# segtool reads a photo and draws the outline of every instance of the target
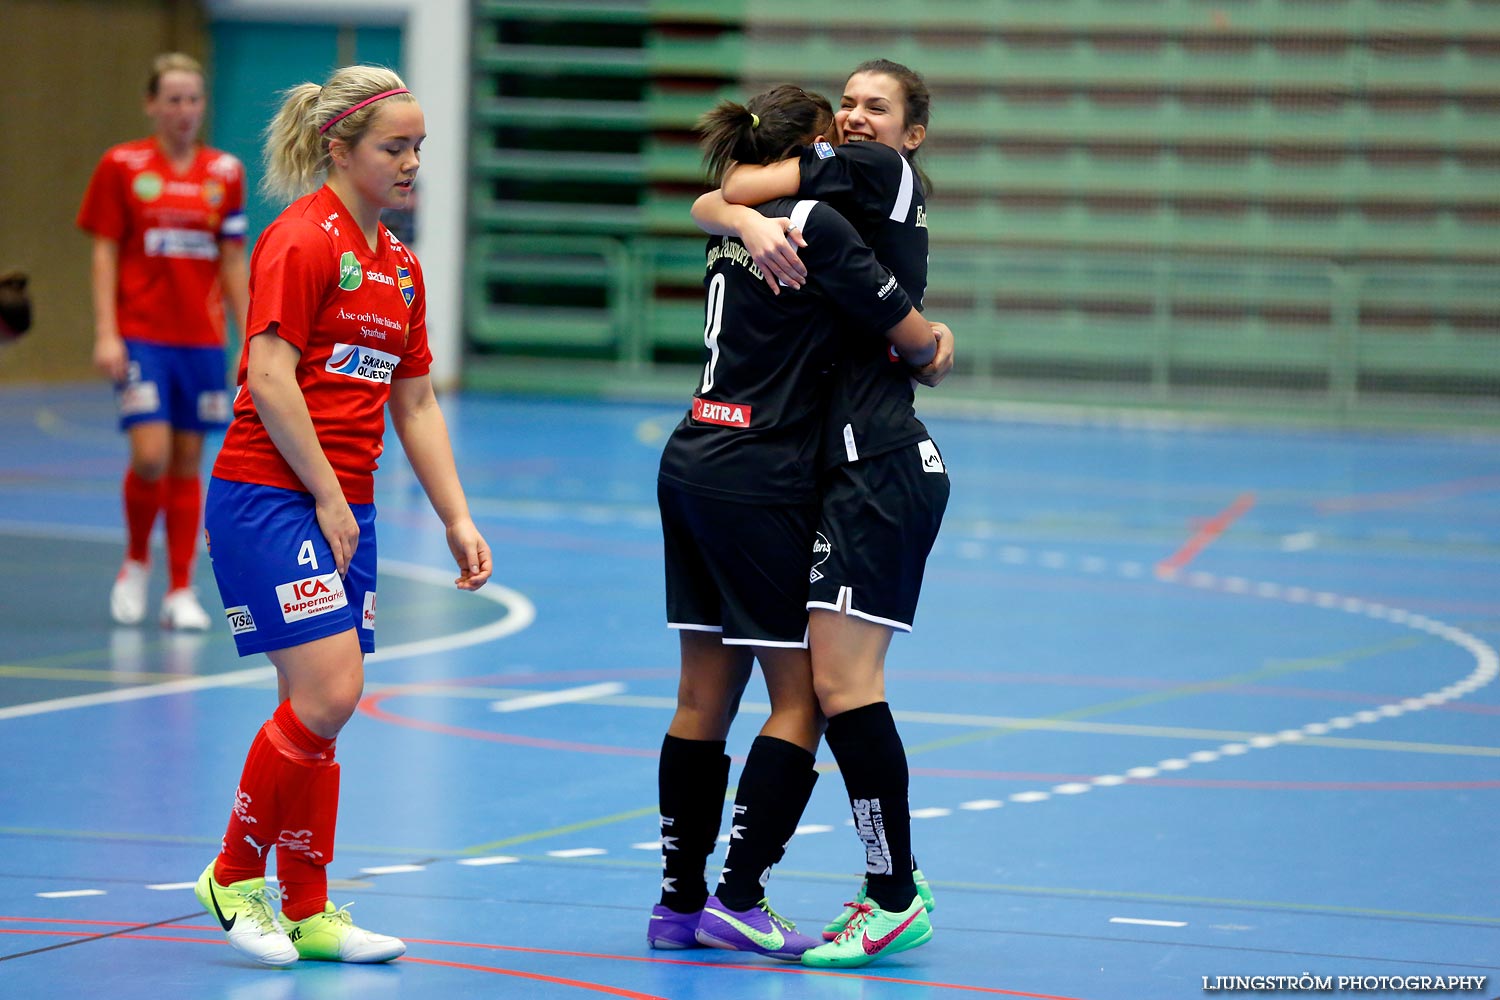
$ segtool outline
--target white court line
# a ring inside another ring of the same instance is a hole
[[[51,899],[57,899],[96,896],[101,896],[106,894],[105,890],[91,889],[79,890],[35,893],[38,898]]]
[[[172,891],[190,889],[195,888],[195,882],[180,882],[176,883],[148,884],[146,888],[153,891]]]
[[[1188,926],[1186,922],[1119,917],[1112,917],[1109,922],[1113,923],[1146,926],[1177,928]]]
[[[607,850],[600,848],[576,848],[572,849],[565,849],[551,850],[546,852],[548,856],[565,859],[598,856],[608,854]]]
[[[625,685],[618,682],[607,682],[550,692],[541,692],[492,702],[490,706],[492,711],[506,713],[588,700],[620,694],[625,691]]]
[[[490,856],[489,857],[469,858],[461,859],[456,863],[466,866],[485,866],[517,863],[520,859],[513,856]]]
[[[269,681],[275,677],[275,667],[265,666],[156,684],[119,689],[0,708],[0,721],[10,719],[107,704],[119,703],[216,688]],[[529,626],[535,620],[535,607],[523,594],[492,582],[474,593],[506,608],[507,614],[496,622],[446,636],[400,644],[381,649],[365,657],[366,665],[472,646],[509,636]],[[417,582],[451,587],[457,570],[440,570],[425,566],[397,561],[381,560],[377,571]],[[0,522],[0,534],[20,534],[9,528],[7,522]]]
[[[360,873],[368,875],[383,875],[407,873],[425,871],[425,865],[405,864],[360,868]]]

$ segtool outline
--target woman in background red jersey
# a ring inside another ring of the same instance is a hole
[[[291,89],[266,133],[267,190],[295,200],[261,236],[251,261],[249,317],[234,412],[208,491],[206,516],[211,560],[240,655],[265,652],[278,670],[280,704],[250,746],[221,851],[200,876],[195,892],[238,950],[268,965],[286,965],[298,959],[382,963],[405,953],[403,941],[359,928],[327,899],[326,867],[333,857],[339,778],[334,742],[362,694],[364,656],[374,650],[376,545],[373,475],[382,447],[386,407],[414,472],[444,524],[462,590],[476,590],[491,576],[490,550],[471,519],[443,416],[431,387],[424,284],[418,260],[380,223],[380,211],[408,204],[426,131],[422,110],[396,74],[382,67],[356,66],[337,70],[323,86],[307,82]],[[273,846],[282,903],[278,920],[264,873]]]
[[[202,500],[200,469],[205,431],[224,426],[230,408],[225,387],[225,299],[243,331],[248,297],[245,255],[244,170],[237,158],[199,143],[205,108],[204,75],[198,61],[177,52],[157,57],[146,90],[145,112],[154,124],[153,136],[111,147],[96,166],[76,223],[93,237],[92,280],[95,320],[94,366],[116,385],[120,425],[129,436],[130,458],[122,489],[128,548],[110,595],[111,617],[121,625],[139,624],[146,614],[151,535],[158,513],[164,509],[170,582],[159,613],[163,628],[205,630],[211,623],[191,587]]]

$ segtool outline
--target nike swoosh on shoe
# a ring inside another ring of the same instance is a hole
[[[237,921],[238,914],[226,920],[217,901],[212,878],[210,878],[210,896],[216,916],[225,932],[229,932],[235,925]]]
[[[866,954],[873,956],[877,954],[910,926],[913,922],[923,911],[919,909],[893,930],[874,942],[870,939],[867,932],[862,932],[861,939],[862,946]]]
[[[708,907],[703,912],[713,914],[718,917],[759,946],[773,951],[781,949],[785,943],[785,939],[779,930],[761,931],[748,925],[727,913]]]

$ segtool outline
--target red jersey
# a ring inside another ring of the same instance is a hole
[[[374,253],[339,198],[327,186],[293,203],[259,237],[251,259],[248,330],[253,338],[275,325],[275,333],[301,350],[296,375],[321,445],[350,503],[373,503],[373,474],[383,448],[384,412],[393,379],[425,376],[432,365],[426,327],[424,282],[416,258],[381,224]],[[212,472],[218,478],[305,491],[305,487],[272,442],[246,386],[249,337],[239,363],[233,418]]]
[[[231,154],[199,146],[190,167],[181,174],[174,170],[154,137],[117,145],[106,152],[95,169],[77,218],[77,226],[93,235],[113,239],[120,245],[116,303],[119,333],[123,338],[169,346],[220,347],[225,342],[225,323],[220,282],[220,239],[244,239],[246,228],[243,165]]]

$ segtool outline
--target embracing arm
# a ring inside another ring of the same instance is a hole
[[[731,204],[746,205],[755,205],[780,197],[794,197],[798,194],[801,182],[800,158],[790,157],[768,165],[737,164],[724,176],[722,191],[724,199]]]
[[[358,545],[359,529],[333,469],[321,447],[295,372],[302,353],[296,346],[278,336],[274,325],[250,339],[245,389],[250,392],[258,415],[276,448],[314,499],[318,523],[332,550],[339,573],[345,573]]]
[[[434,510],[445,525],[448,545],[461,573],[455,584],[460,589],[475,591],[488,580],[493,569],[490,549],[473,522],[457,471],[445,419],[433,391],[430,376],[423,376],[394,380],[389,401],[392,422],[412,467]]]
[[[919,369],[932,363],[938,353],[938,337],[934,325],[925,320],[915,308],[909,310],[902,319],[886,331],[885,335],[900,356],[908,365]]]
[[[716,190],[700,196],[693,205],[692,216],[695,224],[707,234],[739,238],[755,262],[762,270],[773,293],[779,294],[778,281],[792,288],[800,288],[806,280],[806,269],[797,254],[797,248],[807,246],[801,233],[793,227],[789,218],[769,218],[752,208],[726,201],[721,191]]]

